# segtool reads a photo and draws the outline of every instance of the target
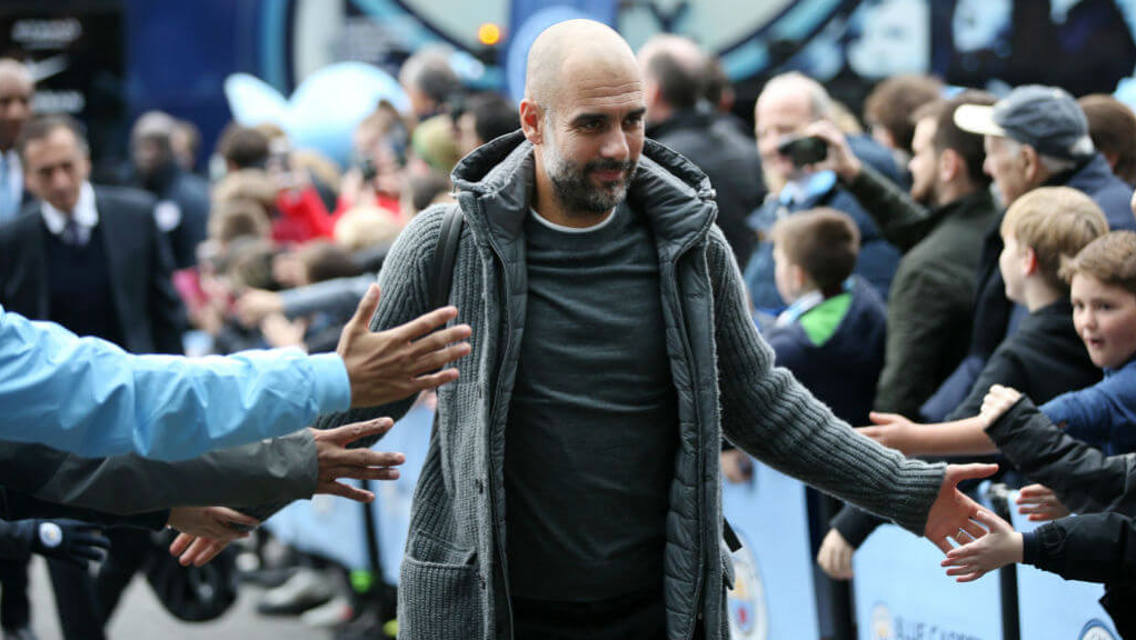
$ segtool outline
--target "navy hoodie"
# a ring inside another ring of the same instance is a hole
[[[850,306],[829,340],[819,346],[812,343],[799,322],[770,329],[765,337],[776,354],[776,365],[789,369],[800,382],[833,410],[836,416],[853,425],[867,424],[875,392],[875,387],[883,365],[886,339],[886,308],[879,294],[861,278],[855,277]]]

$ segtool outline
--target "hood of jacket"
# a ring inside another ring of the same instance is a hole
[[[498,138],[472,152],[460,161],[451,176],[469,223],[475,229],[481,229],[505,243],[512,243],[521,237],[525,217],[530,207],[535,179],[534,146],[518,131]],[[647,139],[628,189],[627,202],[632,208],[647,216],[659,245],[661,258],[668,247],[673,253],[706,234],[716,217],[715,193],[706,175],[690,161],[657,142]]]

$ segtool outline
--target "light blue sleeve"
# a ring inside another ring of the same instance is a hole
[[[87,457],[100,457],[133,452],[146,457],[169,460],[193,458],[210,449],[229,447],[293,432],[308,425],[319,413],[345,411],[350,405],[350,387],[343,361],[335,354],[309,356],[298,350],[249,351],[230,356],[193,359],[175,356],[130,355],[110,343],[94,338],[79,338],[56,324],[30,321],[0,308],[0,439],[39,443]]]

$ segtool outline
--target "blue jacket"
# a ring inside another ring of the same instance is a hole
[[[823,206],[841,211],[852,217],[860,231],[861,245],[855,273],[864,279],[875,288],[881,298],[885,299],[900,258],[900,251],[884,240],[876,224],[851,193],[841,186],[830,172],[821,172],[810,184],[820,185],[801,201],[790,201],[783,190],[780,197],[771,197],[749,217],[749,224],[763,236],[745,268],[744,277],[754,305],[759,310],[775,312],[786,306],[775,287],[772,244],[767,235],[778,218],[801,211]]]
[[[132,355],[98,338],[79,338],[57,324],[31,321],[0,308],[0,440],[35,442],[90,458],[133,452],[148,457],[171,460],[193,458],[213,448],[229,447],[290,433],[308,425],[319,413],[347,409],[350,399],[350,386],[343,360],[336,354],[307,355],[297,350],[247,352],[233,356],[192,359],[176,356]]]
[[[1079,190],[1090,196],[1101,208],[1107,218],[1110,230],[1136,230],[1136,217],[1131,209],[1132,187],[1114,175],[1102,154],[1098,153],[1085,164],[1076,170],[1064,181],[1057,180],[1054,184],[1062,184]]]
[[[814,345],[798,322],[773,328],[765,335],[776,356],[775,363],[786,368],[821,401],[828,405],[836,416],[852,424],[867,424],[878,378],[883,366],[886,337],[886,308],[878,293],[860,278],[855,278],[851,304],[833,335],[821,345]]]
[[[1104,380],[1089,387],[1057,396],[1039,408],[1055,424],[1066,423],[1066,434],[1099,448],[1107,455],[1117,455],[1136,451],[1136,358],[1132,358],[1118,370],[1104,370]]]

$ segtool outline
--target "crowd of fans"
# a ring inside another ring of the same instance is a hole
[[[996,533],[952,552],[950,573],[969,580],[1007,562],[1026,561],[1074,578],[1106,582],[1116,604],[1136,574],[1131,514],[1121,457],[1136,450],[1132,424],[1136,409],[1136,221],[1131,204],[1136,176],[1136,114],[1106,94],[1075,99],[1058,87],[1024,86],[1002,97],[948,87],[933,77],[899,76],[881,81],[864,105],[864,126],[815,80],[793,71],[770,79],[754,104],[754,128],[733,113],[733,93],[715,60],[686,38],[660,35],[638,51],[646,85],[646,134],[694,161],[715,188],[719,222],[745,278],[756,323],[784,365],[841,418],[871,437],[911,455],[1006,455],[1004,482],[1025,486],[1021,506],[1037,519],[1055,519],[1074,511],[1111,513],[1095,519],[1060,520],[1023,537],[995,518],[983,523]],[[398,77],[413,106],[406,114],[383,102],[355,130],[353,164],[343,169],[313,150],[292,148],[286,133],[273,123],[231,124],[216,143],[207,178],[196,172],[200,138],[192,124],[155,111],[139,116],[130,134],[131,167],[92,170],[84,129],[68,116],[31,114],[34,82],[15,60],[0,60],[0,304],[29,318],[55,321],[80,334],[100,336],[134,352],[221,354],[257,347],[297,347],[312,352],[331,351],[399,232],[420,210],[452,199],[449,171],[472,149],[519,128],[517,107],[499,94],[466,92],[443,54],[426,51],[407,60]],[[126,583],[156,550],[147,533],[113,529],[107,541],[79,523],[44,521],[0,530],[12,546],[53,556],[51,569],[67,637],[89,637],[106,623]],[[851,555],[881,521],[845,506],[814,541],[820,567],[835,579],[852,578]],[[30,638],[25,555],[0,561],[4,638]],[[295,613],[333,598],[337,590],[311,575],[328,563],[308,559],[300,576],[265,596],[265,610]],[[726,444],[721,457],[726,480],[741,483],[750,471],[747,457]],[[74,563],[110,546],[96,582]],[[39,542],[48,523],[73,543],[59,550]],[[1119,628],[1133,630],[1132,612],[1111,606]],[[342,608],[309,620],[342,621]],[[92,174],[118,184],[91,184]]]

